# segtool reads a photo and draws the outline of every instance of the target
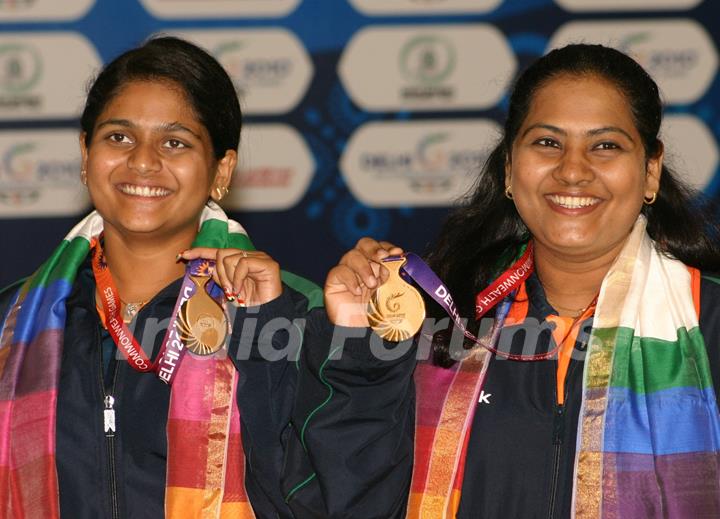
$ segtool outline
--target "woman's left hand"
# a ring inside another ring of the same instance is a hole
[[[213,274],[213,279],[224,291],[227,298],[231,301],[235,300],[247,306],[257,306],[273,300],[281,295],[282,289],[279,264],[265,252],[236,249],[220,249],[199,247],[186,250],[179,257],[185,260],[202,259],[214,260],[216,264]]]

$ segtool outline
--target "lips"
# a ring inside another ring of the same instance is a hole
[[[595,197],[585,196],[552,195],[547,195],[546,198],[554,204],[566,209],[579,209],[591,207],[600,203],[601,199]]]
[[[162,187],[152,186],[145,186],[123,183],[116,186],[118,190],[125,194],[145,198],[159,198],[167,196],[173,191]]]

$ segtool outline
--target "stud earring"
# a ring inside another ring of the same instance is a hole
[[[218,186],[216,187],[215,188],[215,192],[217,201],[219,201],[223,199],[229,192],[229,188],[226,186]]]

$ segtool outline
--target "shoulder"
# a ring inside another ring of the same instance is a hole
[[[716,348],[720,348],[720,273],[703,272],[701,275],[700,290],[700,311],[699,320],[700,328],[705,338],[706,345],[710,348],[713,343]]]
[[[282,283],[289,289],[290,295],[297,308],[303,307],[306,312],[318,307],[323,307],[323,291],[320,286],[309,280],[293,273],[283,270],[281,272]]]
[[[720,273],[710,272],[701,272],[700,293],[700,313],[701,317],[705,313],[720,312]]]

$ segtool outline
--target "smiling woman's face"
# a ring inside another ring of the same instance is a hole
[[[649,197],[658,190],[662,156],[647,158],[640,135],[636,129],[628,102],[614,85],[596,76],[561,76],[548,82],[535,93],[529,112],[514,141],[511,156],[506,166],[506,185],[510,186],[518,212],[535,239],[536,250],[547,249],[557,254],[589,260],[620,249],[641,210],[644,195]]]
[[[83,135],[80,140],[84,168],[87,172],[87,185],[94,205],[105,221],[106,231],[111,229],[127,236],[152,234],[165,235],[196,232],[200,213],[214,187],[226,184],[234,166],[234,149],[218,162],[214,158],[211,140],[206,128],[198,119],[181,88],[165,82],[145,81],[134,81],[125,85],[107,105],[97,120],[91,141],[86,148]]]

